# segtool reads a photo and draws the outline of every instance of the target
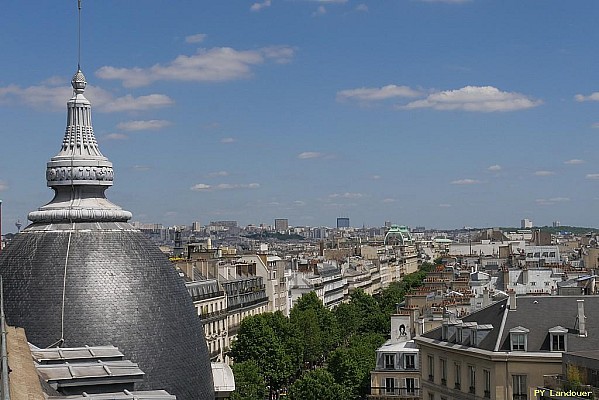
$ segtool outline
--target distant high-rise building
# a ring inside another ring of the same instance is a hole
[[[385,221],[384,226],[384,227],[389,228],[392,226],[392,222],[390,221]]]
[[[552,224],[553,227],[560,227],[561,225],[560,221],[553,221]]]
[[[531,220],[527,219],[522,219],[521,222],[521,229],[529,229],[533,227],[533,223]]]
[[[286,231],[290,228],[289,227],[288,219],[284,218],[278,218],[274,220],[275,231]]]
[[[235,228],[238,226],[238,222],[236,221],[212,221],[211,220],[210,225],[215,226],[220,226],[230,228]]]
[[[350,226],[350,219],[347,217],[340,217],[338,218],[337,219],[337,228],[349,228]]]
[[[200,221],[194,221],[192,224],[192,230],[193,232],[197,232],[201,230],[201,226]]]

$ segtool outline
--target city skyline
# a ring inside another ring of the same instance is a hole
[[[108,198],[133,212],[133,220],[168,225],[236,219],[241,225],[273,222],[275,218],[288,218],[290,225],[333,226],[337,217],[349,217],[353,226],[382,226],[385,222],[441,228],[472,226],[517,226],[523,217],[545,226],[558,219],[564,225],[599,226],[599,218],[592,213],[599,201],[599,164],[591,150],[599,143],[599,59],[594,45],[599,39],[594,17],[599,5],[587,0],[578,8],[562,2],[492,2],[480,0],[410,0],[380,3],[336,0],[243,2],[232,4],[214,1],[169,6],[154,0],[145,1],[142,8],[130,2],[83,0],[82,67],[89,83],[86,95],[92,103],[94,130],[102,151],[115,165],[115,186],[107,191]],[[45,186],[45,163],[58,151],[64,134],[66,101],[71,97],[70,79],[77,66],[77,2],[5,4],[0,30],[0,47],[5,60],[0,77],[0,197],[3,201],[2,233],[14,231],[17,219],[26,225],[27,213],[50,201],[53,193]]]

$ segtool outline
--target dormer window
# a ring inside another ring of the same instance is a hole
[[[566,339],[567,337],[568,329],[560,326],[553,327],[549,330],[550,338],[550,347],[551,351],[560,352],[566,351],[567,345]]]
[[[527,351],[527,334],[529,333],[529,329],[520,326],[510,329],[510,335],[511,351]]]

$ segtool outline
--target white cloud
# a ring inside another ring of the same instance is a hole
[[[220,177],[227,176],[230,174],[226,171],[219,171],[215,172],[212,172],[207,174],[208,177]]]
[[[396,199],[390,198],[386,198],[381,201],[384,203],[392,203],[396,202]]]
[[[599,92],[594,92],[589,95],[585,96],[586,95],[579,94],[575,95],[575,100],[579,102],[592,101],[599,101]]]
[[[578,159],[573,159],[565,161],[564,160],[564,164],[571,165],[577,165],[584,164],[584,160]]]
[[[470,185],[482,183],[478,180],[472,179],[465,178],[467,179],[461,179],[452,181],[451,184],[458,185]]]
[[[170,121],[162,120],[135,120],[131,121],[122,122],[117,125],[117,128],[127,131],[157,130],[168,126],[172,123]]]
[[[124,134],[120,133],[109,133],[111,134],[104,135],[103,138],[105,140],[123,140],[128,139],[128,136]]]
[[[322,3],[333,3],[344,4],[348,2],[348,0],[309,0],[312,1]]]
[[[546,170],[540,170],[533,173],[535,174],[533,175],[542,177],[546,176],[550,176],[555,175],[555,172]]]
[[[505,92],[491,86],[467,86],[459,89],[437,92],[429,95],[424,99],[413,101],[404,106],[399,106],[400,109],[407,109],[430,108],[437,110],[458,110],[474,112],[503,112],[519,110],[535,107],[541,104],[541,101],[532,99],[522,94],[514,92]]]
[[[370,177],[372,178],[370,179],[376,180],[380,180],[382,177],[379,175],[374,175]]]
[[[585,178],[587,179],[594,180],[599,180],[599,173],[593,173],[591,174],[587,174]]]
[[[324,156],[324,154],[317,152],[303,152],[299,154],[298,154],[297,158],[302,159],[307,159],[320,158]]]
[[[451,204],[446,203],[443,203],[438,205],[440,208],[447,208],[451,207]]]
[[[0,191],[2,191],[8,189],[8,186],[5,182],[0,180]]]
[[[321,16],[326,14],[327,12],[326,8],[325,7],[321,5],[312,13],[312,16]]]
[[[207,36],[206,34],[198,33],[200,34],[196,34],[188,36],[185,39],[186,43],[200,43],[204,41]]]
[[[553,205],[557,203],[561,203],[570,201],[570,198],[564,197],[553,197],[555,198],[545,199],[536,199],[535,202],[539,205]]]
[[[417,97],[422,93],[406,86],[399,86],[391,84],[392,85],[387,85],[380,88],[368,88],[364,87],[355,89],[350,89],[339,91],[337,94],[337,100],[340,101],[347,100],[370,101],[377,101],[400,97]]]
[[[599,122],[594,123],[592,124],[592,128],[599,128]]]
[[[226,137],[228,138],[222,138],[220,142],[226,144],[228,144],[236,142],[236,139],[235,139],[231,137]]]
[[[59,111],[64,112],[65,104],[72,96],[72,89],[62,81],[63,85],[57,86],[51,86],[47,84],[37,85],[22,88],[16,85],[11,85],[4,87],[0,87],[0,104],[22,104],[36,109],[43,110]],[[88,85],[86,89],[85,95],[90,101],[95,110],[106,112],[117,112],[140,111],[151,109],[160,108],[172,105],[174,102],[170,97],[160,94],[152,94],[143,96],[135,97],[130,94],[122,97],[114,97],[114,95],[102,88],[95,86]],[[57,82],[53,77],[51,82]]]
[[[356,6],[355,10],[357,11],[364,12],[368,12],[369,10],[368,6],[367,5],[362,3],[357,6]]]
[[[335,198],[355,199],[364,197],[363,193],[358,193],[347,192],[343,193],[338,193],[330,194],[328,197],[332,199]]]
[[[229,47],[223,47],[207,49],[199,49],[197,53],[190,56],[186,55],[180,55],[166,65],[156,64],[148,68],[120,68],[109,66],[102,67],[96,72],[97,76],[103,79],[121,80],[124,87],[136,87],[145,86],[157,81],[181,81],[212,82],[227,81],[245,78],[252,76],[252,67],[270,61],[281,63],[289,62],[293,56],[294,49],[287,46],[273,46],[252,50],[239,51]]]
[[[302,207],[306,205],[306,202],[298,200],[294,201],[293,204],[297,206]]]
[[[133,166],[133,168],[135,171],[139,171],[141,172],[150,170],[150,168],[149,166],[141,165],[137,165]]]
[[[502,168],[501,166],[496,164],[496,165],[489,166],[487,169],[490,171],[494,172],[498,172],[502,170]]]
[[[258,2],[253,4],[250,8],[250,10],[255,12],[259,11],[264,8],[270,7],[271,5],[271,0],[264,0],[263,2],[259,3]]]
[[[256,189],[260,187],[260,184],[256,183],[242,184],[233,184],[223,183],[215,185],[212,185],[201,183],[191,186],[191,190],[198,191],[218,191],[223,190],[246,189]]]

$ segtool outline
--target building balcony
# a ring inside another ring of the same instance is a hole
[[[367,395],[368,400],[411,400],[420,398],[421,394],[421,388],[398,388],[376,387],[371,387],[371,394]]]
[[[544,375],[544,385],[541,389],[545,389],[548,391],[540,398],[545,399],[559,399],[560,397],[551,394],[550,389],[554,392],[563,391],[586,392],[589,394],[585,396],[576,396],[570,397],[574,400],[581,399],[599,399],[599,388],[594,386],[570,382],[561,375]]]

